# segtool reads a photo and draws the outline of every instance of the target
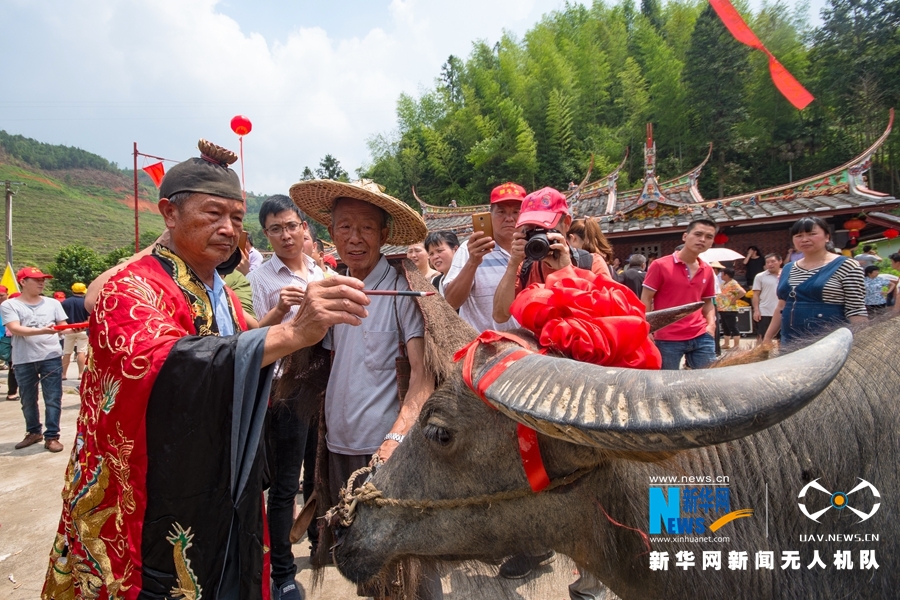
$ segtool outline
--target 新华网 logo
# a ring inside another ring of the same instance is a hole
[[[697,487],[665,487],[650,486],[649,491],[649,534],[692,535],[704,535],[707,531],[714,532],[726,524],[736,519],[753,516],[753,509],[741,509],[732,511],[730,505],[730,489],[726,487],[703,486]]]

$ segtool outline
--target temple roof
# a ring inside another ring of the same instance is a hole
[[[812,212],[824,216],[892,209],[900,203],[895,197],[868,188],[864,176],[871,164],[871,157],[886,140],[892,129],[894,113],[892,108],[885,131],[868,149],[843,165],[809,178],[770,188],[715,200],[705,200],[696,183],[712,152],[711,144],[705,160],[680,176],[659,183],[656,178],[655,159],[655,144],[650,126],[645,147],[645,174],[641,188],[617,192],[617,179],[625,160],[610,173],[590,183],[584,183],[568,193],[570,208],[574,218],[589,216],[598,219],[605,234],[611,238],[660,233],[671,233],[681,229],[694,219],[708,218],[725,227],[790,220]],[[429,231],[451,230],[464,240],[472,231],[471,214],[489,211],[489,204],[459,207],[444,207],[427,204],[416,196]]]

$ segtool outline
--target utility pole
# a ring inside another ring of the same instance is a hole
[[[6,259],[8,264],[12,267],[13,261],[12,236],[12,198],[13,196],[12,185],[24,185],[24,183],[5,180],[5,198],[6,220],[5,228],[6,238]]]
[[[139,213],[138,190],[137,158],[139,154],[137,144],[138,143],[134,142],[133,154],[134,162],[133,172],[134,178],[133,182],[134,186],[134,216],[135,222],[134,231],[135,253],[140,252],[139,239]]]

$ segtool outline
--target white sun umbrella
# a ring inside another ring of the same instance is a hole
[[[707,263],[715,262],[728,261],[745,258],[742,254],[727,248],[710,248],[710,249],[700,254],[699,257]]]

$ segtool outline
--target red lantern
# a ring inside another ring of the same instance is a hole
[[[252,129],[252,123],[248,118],[242,115],[238,115],[233,117],[230,123],[232,131],[240,136],[246,135],[250,133]]]
[[[850,231],[857,231],[861,230],[866,226],[866,222],[861,219],[857,218],[853,218],[848,220],[844,222],[844,228]]]
[[[719,245],[723,245],[728,242],[730,238],[726,234],[722,233],[717,233],[714,238],[714,244]]]
[[[897,237],[900,235],[900,231],[899,231],[895,229],[887,229],[884,233],[885,238],[889,239],[893,239]]]

